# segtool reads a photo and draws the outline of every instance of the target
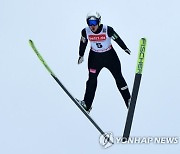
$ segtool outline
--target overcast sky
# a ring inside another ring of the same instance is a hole
[[[75,97],[82,99],[84,94],[86,81],[88,77],[87,62],[89,48],[88,44],[85,56],[85,60],[81,65],[77,65],[79,43],[81,30],[87,26],[85,19],[88,12],[92,10],[97,10],[102,16],[102,23],[113,27],[133,53],[129,57],[117,44],[112,41],[114,47],[120,59],[122,66],[122,71],[131,91],[133,84],[136,65],[139,40],[142,36],[147,38],[147,51],[142,80],[135,113],[131,134],[133,136],[147,137],[164,136],[180,136],[180,129],[179,118],[180,109],[179,98],[180,58],[179,47],[180,23],[179,18],[180,12],[179,8],[180,4],[179,0],[113,0],[109,1],[105,0],[75,0],[77,1],[68,0],[64,1],[60,0],[0,0],[0,40],[1,44],[0,55],[0,68],[1,72],[0,79],[0,154],[64,154],[77,153],[98,154],[139,153],[153,154],[162,153],[167,154],[171,153],[176,154],[180,151],[180,144],[128,144],[124,145],[120,144],[116,144],[110,148],[105,150],[99,144],[99,133],[96,129],[87,119],[62,90],[40,62],[28,43],[29,38],[33,40],[42,55],[55,74]],[[116,136],[122,136],[126,118],[127,110],[112,76],[108,70],[103,69],[98,78],[98,85],[91,115],[93,118],[105,132],[111,132]]]

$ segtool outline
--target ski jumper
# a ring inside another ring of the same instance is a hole
[[[84,100],[88,109],[90,108],[94,99],[95,94],[97,86],[97,78],[102,68],[106,68],[110,71],[114,78],[116,82],[116,84],[124,100],[127,107],[128,107],[128,100],[130,99],[130,95],[128,87],[126,82],[121,72],[121,66],[120,61],[115,51],[112,46],[111,41],[111,39],[115,40],[120,46],[123,50],[128,49],[124,43],[118,35],[113,29],[112,27],[104,25],[101,24],[99,28],[96,33],[92,32],[90,28],[88,27],[87,27],[82,30],[81,43],[80,41],[79,54],[81,56],[83,56],[89,39],[91,46],[91,48],[89,53],[88,62],[89,77],[86,83],[86,89],[84,97]]]

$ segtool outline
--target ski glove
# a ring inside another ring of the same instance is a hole
[[[124,51],[130,55],[131,53],[132,52],[128,49],[124,49],[126,50]]]
[[[84,57],[82,56],[80,56],[78,60],[78,64],[80,64],[84,61]]]

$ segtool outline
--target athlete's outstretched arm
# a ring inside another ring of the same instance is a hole
[[[112,27],[108,26],[108,36],[111,37],[112,37],[112,38],[123,50],[129,54],[132,52],[127,48],[127,46],[126,45],[120,37],[114,30]]]

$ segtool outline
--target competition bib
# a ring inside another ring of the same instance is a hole
[[[107,30],[107,26],[105,25],[103,25],[103,27],[100,33],[97,34],[93,33],[89,27],[86,27],[86,33],[87,37],[91,44],[91,50],[93,50],[95,52],[99,52],[99,53],[108,51],[112,48],[111,39],[112,38],[108,37]]]

